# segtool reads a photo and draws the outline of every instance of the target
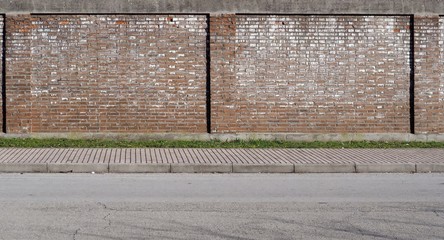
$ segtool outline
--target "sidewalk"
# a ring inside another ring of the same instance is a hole
[[[349,173],[367,173],[390,172],[414,173],[427,172],[444,172],[444,149],[205,149],[141,148],[116,149],[106,148],[81,148],[77,149],[47,148],[0,148],[0,172],[30,173],[28,172],[54,173],[83,172],[90,173],[227,173]]]

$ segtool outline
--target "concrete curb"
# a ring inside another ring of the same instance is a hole
[[[294,164],[233,164],[233,173],[294,173]]]
[[[351,163],[352,164],[308,164],[295,164],[295,173],[356,173],[355,164]]]
[[[120,164],[110,163],[109,166],[109,173],[167,173],[171,172],[171,165],[169,164]]]
[[[444,164],[416,164],[416,172],[419,173],[426,173],[430,172],[437,173],[444,173]]]
[[[48,172],[47,165],[46,163],[34,163],[30,164],[12,163],[0,163],[0,172],[5,173],[46,173]]]
[[[109,163],[44,163],[0,163],[0,173],[89,173],[93,172],[98,173],[430,173],[444,173],[444,164],[426,164],[422,163],[414,164],[356,164],[352,163],[348,164],[137,164],[133,163],[129,164]]]
[[[233,171],[233,165],[231,164],[171,164],[171,172],[174,173],[232,173]]]
[[[47,167],[48,171],[46,172],[51,173],[89,173],[93,172],[98,173],[108,173],[109,171],[109,164],[105,163],[48,163]]]
[[[415,173],[416,171],[416,165],[414,164],[356,164],[356,172],[359,173]]]

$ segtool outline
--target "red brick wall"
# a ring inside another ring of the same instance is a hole
[[[6,80],[7,112],[6,116],[7,124],[7,132],[17,133],[30,132],[32,124],[32,119],[40,120],[36,116],[31,114],[32,109],[31,86],[31,71],[33,63],[33,59],[31,57],[31,46],[32,32],[35,26],[31,24],[31,20],[30,16],[18,16],[14,17],[8,17],[6,26]]]
[[[436,16],[422,17],[415,17],[415,107],[415,129],[417,133],[444,133],[444,41],[444,18]]]
[[[215,15],[210,17],[210,36],[211,58],[211,110],[212,132],[219,132],[219,128],[228,129],[232,129],[232,131],[236,131],[237,124],[237,112],[239,109],[235,107],[240,97],[234,93],[236,86],[236,40],[236,15],[232,14],[224,14],[222,15]]]
[[[86,15],[80,16],[70,15],[8,16],[7,43],[7,66],[8,132],[206,132],[205,100],[206,80],[206,15],[130,15],[122,16]]]
[[[409,121],[409,107],[410,45],[409,16],[270,16],[238,15],[213,17],[212,22],[224,22],[221,26],[213,27],[212,38],[218,53],[212,55],[212,67],[215,71],[222,69],[212,82],[213,132],[293,132],[316,133],[360,133],[369,132],[376,133],[393,132],[406,133],[410,132]],[[230,21],[235,23],[235,28],[226,25]]]
[[[12,133],[49,132],[173,132],[206,133],[206,98],[207,60],[206,56],[207,18],[202,15],[18,15],[6,17],[6,62],[7,132]],[[409,99],[411,46],[410,41],[410,16],[347,16],[245,15],[223,14],[210,16],[210,33],[211,129],[213,133],[273,132],[328,133],[410,133]],[[415,85],[415,129],[417,133],[444,133],[444,18],[436,16],[422,17],[416,16],[414,29]],[[4,19],[0,16],[0,34]]]

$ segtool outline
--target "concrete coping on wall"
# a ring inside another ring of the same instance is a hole
[[[444,14],[444,1],[434,0],[374,0],[370,1],[360,0],[313,0],[309,1],[303,0],[251,0],[247,1],[231,0],[152,0],[148,1],[136,0],[24,0],[18,1],[0,1],[0,12],[6,13],[13,12],[50,13],[52,14],[61,13],[145,13],[255,13],[281,13],[304,14]]]
[[[405,142],[413,141],[422,142],[440,142],[444,141],[444,134],[419,134],[397,133],[335,133],[325,134],[303,133],[214,133],[210,134],[206,133],[41,133],[19,134],[7,134],[1,133],[0,138],[34,138],[41,139],[56,138],[79,139],[100,139],[123,140],[189,140],[206,141],[215,140],[224,141],[247,140],[269,140],[292,141],[310,142],[315,141],[381,141],[394,142],[392,141]]]

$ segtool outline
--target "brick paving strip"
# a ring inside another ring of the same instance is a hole
[[[444,172],[444,149],[203,149],[181,148],[54,148],[0,148],[0,172],[14,172],[18,173],[29,172],[57,173],[78,172],[117,173],[269,173],[325,173],[329,172],[338,173],[391,172]]]

